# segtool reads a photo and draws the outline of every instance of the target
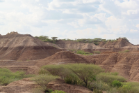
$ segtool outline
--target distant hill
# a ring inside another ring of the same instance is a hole
[[[120,38],[114,41],[110,41],[106,42],[107,43],[102,42],[98,45],[101,47],[108,48],[121,48],[127,46],[132,46],[134,45],[130,43],[127,39],[123,38]]]

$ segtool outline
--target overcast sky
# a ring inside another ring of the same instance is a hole
[[[61,38],[68,38],[72,39],[83,38],[97,38],[114,39],[120,37],[127,37],[131,43],[135,44],[139,44],[139,0],[0,0],[0,34],[4,35],[9,32],[14,31],[16,31],[22,34],[30,34],[34,36],[44,35],[50,37],[55,36]]]

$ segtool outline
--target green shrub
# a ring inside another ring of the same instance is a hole
[[[89,84],[87,83],[94,81],[92,80],[96,80],[96,78],[95,78],[97,74],[103,71],[103,69],[98,66],[94,65],[86,64],[69,64],[65,65],[48,65],[43,68],[53,75],[57,75],[61,77],[61,78],[65,80],[65,82],[72,84],[78,84],[76,85],[80,84],[79,85],[81,84],[87,87],[88,87]]]
[[[99,90],[109,90],[110,88],[110,86],[108,84],[101,81],[93,81],[95,82],[91,82],[90,87],[91,89],[92,87]]]
[[[94,88],[93,93],[103,93],[103,91],[96,89],[95,90]]]
[[[121,87],[122,85],[122,83],[117,80],[114,80],[111,85],[114,87]]]
[[[107,93],[119,93],[118,89],[116,88],[111,87],[108,91],[107,89]]]
[[[123,51],[119,51],[119,53],[123,53],[130,52],[129,50],[125,50]]]
[[[98,81],[102,81],[107,83],[110,84],[115,80],[122,82],[125,82],[126,80],[124,77],[116,75],[114,75],[110,73],[102,73],[98,74],[96,78],[97,78]]]
[[[131,52],[129,50],[125,50],[124,52]]]
[[[102,52],[98,51],[94,51],[94,54],[100,54]]]
[[[6,85],[14,81],[19,80],[23,78],[29,77],[32,75],[26,75],[25,72],[22,71],[12,72],[8,69],[4,68],[0,68],[0,85]]]
[[[77,54],[88,55],[92,55],[94,53],[85,52],[81,50],[77,50],[76,52]]]
[[[115,76],[120,75],[116,72],[110,72],[111,75],[117,75]]]
[[[127,82],[122,84],[124,85],[118,89],[119,91],[119,93],[139,93],[139,83],[137,82]]]
[[[66,92],[59,90],[55,90],[55,91],[50,92],[52,93],[66,93]]]
[[[72,64],[68,66],[67,66],[72,72],[73,70],[73,74],[74,72],[80,79],[81,80],[83,81],[86,87],[88,87],[88,85],[89,81],[93,81],[96,80],[96,75],[101,72],[103,71],[102,68],[99,67],[99,66],[88,64]]]
[[[77,84],[76,82],[79,81],[78,78],[79,80],[78,76],[73,73],[70,69],[65,67],[67,65],[48,65],[44,67],[44,69],[47,73],[48,72],[53,75],[59,76],[64,80],[65,80],[66,83],[72,84],[76,83]]]
[[[130,93],[131,91],[131,86],[129,85],[124,85],[118,89],[119,93]]]
[[[35,76],[37,77],[33,77],[33,81],[34,81],[39,85],[41,90],[44,91],[49,90],[47,87],[48,83],[56,79],[57,78],[59,77],[51,75],[46,74],[42,74],[40,75]]]

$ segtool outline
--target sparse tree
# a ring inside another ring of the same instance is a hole
[[[53,41],[53,43],[55,43],[58,37],[51,37]]]

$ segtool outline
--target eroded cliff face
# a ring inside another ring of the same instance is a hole
[[[23,35],[16,33],[9,33],[9,34],[2,36],[0,36],[0,60],[34,60],[41,59],[54,54],[55,53],[62,50],[59,49],[51,46],[50,46],[47,44],[35,38],[30,35]]]
[[[114,72],[118,72],[121,75],[130,80],[137,81],[139,81],[139,52],[131,52],[127,53],[119,53],[103,54],[91,56],[85,56],[85,57],[89,62],[94,64],[99,65],[105,69],[106,69],[106,71]]]
[[[67,49],[73,49],[78,50],[91,49],[101,49],[101,47],[97,46],[93,43],[82,43],[74,41],[65,41],[59,40],[56,42],[56,46],[57,45],[62,48]]]

